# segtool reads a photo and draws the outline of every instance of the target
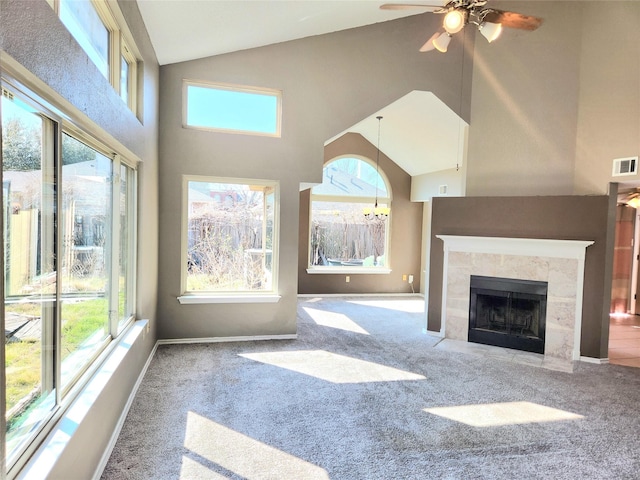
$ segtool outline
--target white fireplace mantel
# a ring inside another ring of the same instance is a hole
[[[469,314],[469,283],[471,275],[479,275],[545,281],[549,287],[547,310],[547,329],[545,337],[545,350],[543,364],[561,364],[571,371],[573,362],[580,359],[580,341],[582,318],[582,307],[586,248],[595,242],[591,241],[444,235],[436,235],[444,244],[441,336],[467,342]]]
[[[497,237],[464,236],[443,235],[435,235],[443,241],[445,251],[453,251],[473,253],[500,254],[526,256],[535,256],[560,258],[585,259],[585,249],[594,243],[593,241],[565,240]]]

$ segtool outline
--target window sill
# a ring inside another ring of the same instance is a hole
[[[272,294],[258,295],[254,294],[238,295],[199,295],[191,294],[177,297],[180,304],[204,304],[227,303],[276,303],[280,301],[281,296],[276,294]]]
[[[307,274],[347,274],[351,275],[358,274],[390,274],[392,270],[388,268],[374,267],[335,267],[327,266],[329,267],[311,267],[306,269]]]

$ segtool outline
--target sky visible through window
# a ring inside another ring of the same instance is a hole
[[[375,166],[358,158],[348,157],[344,157],[332,161],[323,167],[323,183],[331,183],[331,176],[337,171],[345,175],[344,179],[351,177],[360,179],[378,190],[378,195],[385,196],[388,194],[385,182],[381,175],[377,172]],[[322,188],[314,187],[314,193],[322,193]],[[346,194],[357,194],[353,191],[351,192],[346,192]]]
[[[109,77],[109,62],[108,58],[109,38],[109,33],[92,4],[89,2],[75,2],[67,0],[60,1],[60,19],[96,65],[105,77]]]
[[[269,134],[278,134],[278,98],[276,94],[249,92],[224,89],[219,88],[188,85],[187,90],[187,125],[197,127]]]

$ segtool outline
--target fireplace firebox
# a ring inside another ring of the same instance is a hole
[[[544,353],[545,323],[548,282],[471,275],[468,341],[538,353]]]

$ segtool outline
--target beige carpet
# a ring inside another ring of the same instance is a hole
[[[160,346],[144,379],[102,479],[469,479],[637,479],[640,468],[640,370],[621,366],[581,364],[572,374],[506,361],[500,356],[478,356],[434,347],[439,339],[423,334],[423,300],[415,297],[300,298],[298,340]]]

